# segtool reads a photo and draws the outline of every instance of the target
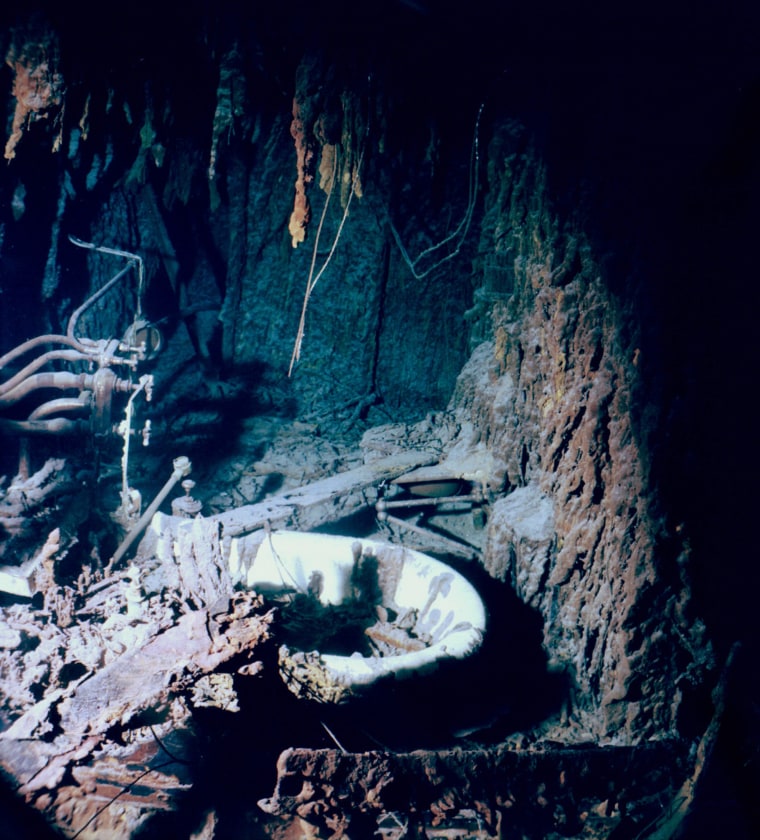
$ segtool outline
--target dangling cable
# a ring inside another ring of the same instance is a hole
[[[336,177],[338,157],[336,153],[333,160],[333,166],[329,188],[323,207],[315,237],[311,261],[297,335],[289,367],[288,376],[290,378],[295,363],[300,357],[300,352],[305,329],[305,318],[309,300],[313,287],[312,283],[321,233],[326,216],[329,203],[332,196]]]
[[[355,193],[365,149],[362,149],[352,175],[351,189],[347,198],[345,208],[329,252],[317,274],[313,276],[319,239],[329,200],[332,194],[337,168],[338,157],[336,154],[331,181],[330,191],[326,199],[315,239],[310,270],[296,339],[289,367],[288,375],[290,379],[295,364],[300,358],[301,347],[305,331],[305,324],[306,314],[310,297],[316,285],[328,266],[335,252],[348,216],[350,204]]]
[[[368,90],[368,97],[367,116],[362,147],[357,161],[352,171],[351,186],[341,219],[327,257],[318,272],[314,275],[319,239],[326,215],[328,203],[334,189],[338,166],[338,158],[337,151],[334,159],[329,192],[323,208],[312,253],[312,259],[302,309],[298,330],[288,371],[288,378],[291,377],[295,365],[300,359],[301,349],[305,332],[305,323],[307,310],[310,297],[317,283],[325,271],[335,252],[348,216],[350,204],[355,193],[364,156],[370,132],[370,118],[371,110],[369,102],[373,80],[371,74],[367,76]]]
[[[425,249],[413,261],[410,257],[395,226],[390,222],[390,228],[395,241],[404,260],[413,276],[417,280],[422,280],[442,265],[458,255],[469,231],[477,198],[477,173],[479,162],[479,126],[482,113],[485,103],[481,103],[476,117],[473,140],[471,149],[468,186],[468,199],[464,215],[454,231],[437,243]],[[458,240],[455,249],[421,272],[416,269],[420,260],[438,250],[454,240]]]

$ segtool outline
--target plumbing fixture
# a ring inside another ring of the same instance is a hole
[[[180,484],[185,492],[185,496],[179,497],[173,500],[171,505],[172,515],[184,518],[192,518],[196,516],[201,512],[202,506],[202,502],[194,498],[191,494],[192,490],[195,486],[195,482],[191,479],[186,479]]]
[[[269,532],[264,540],[257,536],[232,539],[234,550],[253,557],[243,583],[276,603],[278,596],[290,599],[295,591],[303,600],[290,602],[301,612],[298,623],[300,639],[280,646],[278,656],[280,676],[294,695],[322,703],[340,703],[359,697],[394,678],[421,678],[444,663],[467,659],[481,647],[486,629],[486,611],[481,597],[465,577],[451,567],[419,551],[375,541],[335,535],[280,530]],[[320,633],[326,625],[346,619],[345,606],[354,604],[367,609],[365,626],[352,643],[361,645],[365,636],[370,653],[358,650],[337,652]],[[245,548],[235,542],[250,542]]]
[[[109,561],[105,570],[106,576],[127,552],[133,543],[146,527],[162,503],[179,480],[186,477],[191,472],[192,466],[191,461],[185,456],[179,456],[173,460],[173,471],[170,477],[151,503],[134,526],[127,534]]]
[[[142,617],[145,596],[140,581],[142,573],[140,568],[132,563],[127,572],[127,578],[124,590],[124,597],[126,604],[126,614],[129,619],[137,619]]]
[[[19,475],[29,474],[27,436],[89,435],[96,441],[108,440],[115,434],[124,437],[122,504],[125,508],[130,489],[126,480],[129,440],[132,433],[134,400],[141,393],[150,402],[153,378],[143,376],[134,381],[139,365],[155,357],[164,344],[161,332],[143,316],[144,266],[142,258],[136,254],[118,249],[95,245],[70,236],[70,240],[74,246],[127,259],[126,265],[74,310],[68,321],[65,334],[44,334],[28,340],[0,356],[0,378],[8,365],[22,366],[7,378],[0,380],[0,431],[20,437]],[[134,270],[137,274],[136,309],[132,323],[121,340],[112,338],[94,339],[79,334],[78,327],[82,315]],[[124,422],[113,423],[116,396],[127,394]],[[150,427],[147,422],[141,432],[144,446],[149,441]],[[25,406],[40,393],[43,400],[30,410]],[[64,365],[73,369],[44,370],[51,365]],[[44,398],[49,391],[61,392],[60,397]],[[30,362],[22,363],[23,356],[36,352]],[[123,368],[127,374],[117,375],[116,368]]]
[[[126,346],[139,349],[143,359],[150,360],[156,357],[163,347],[163,335],[155,325],[142,318],[135,320],[125,333],[122,342]]]

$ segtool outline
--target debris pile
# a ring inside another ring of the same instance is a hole
[[[127,570],[77,588],[56,582],[53,542],[49,551],[31,603],[10,603],[0,606],[0,684],[3,701],[0,714],[0,767],[22,797],[58,828],[85,836],[129,837],[156,812],[176,809],[178,796],[190,787],[193,774],[177,758],[167,761],[162,738],[187,745],[193,742],[193,710],[212,707],[229,712],[238,711],[236,684],[262,671],[272,614],[254,592],[233,592],[224,576],[211,574],[207,557],[202,571],[192,571],[193,555],[183,558],[182,578],[176,562],[174,570],[132,563]],[[199,591],[212,602],[201,602],[190,588],[200,584]]]

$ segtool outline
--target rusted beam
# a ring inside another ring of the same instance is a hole
[[[339,750],[288,749],[278,760],[278,776],[274,795],[258,804],[271,815],[293,815],[318,823],[350,818],[352,814],[391,812],[410,814],[432,813],[443,819],[471,807],[495,825],[498,813],[512,824],[544,825],[547,833],[600,815],[614,824],[626,815],[642,817],[652,810],[658,814],[685,774],[686,750],[678,742],[663,741],[635,746],[562,746],[520,750],[503,745],[486,749],[459,749],[435,751],[346,753]]]

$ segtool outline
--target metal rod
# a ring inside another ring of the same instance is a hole
[[[191,471],[192,466],[190,460],[185,456],[180,456],[173,461],[174,469],[170,477],[138,521],[128,533],[108,563],[105,570],[106,575],[110,574],[110,570],[119,562],[135,540],[147,526],[162,503],[180,479],[187,476]]]
[[[379,510],[390,508],[437,505],[446,503],[459,502],[467,502],[480,503],[484,500],[482,494],[472,494],[463,496],[433,497],[420,497],[412,499],[396,500],[387,501],[383,498],[377,502],[376,507]]]

